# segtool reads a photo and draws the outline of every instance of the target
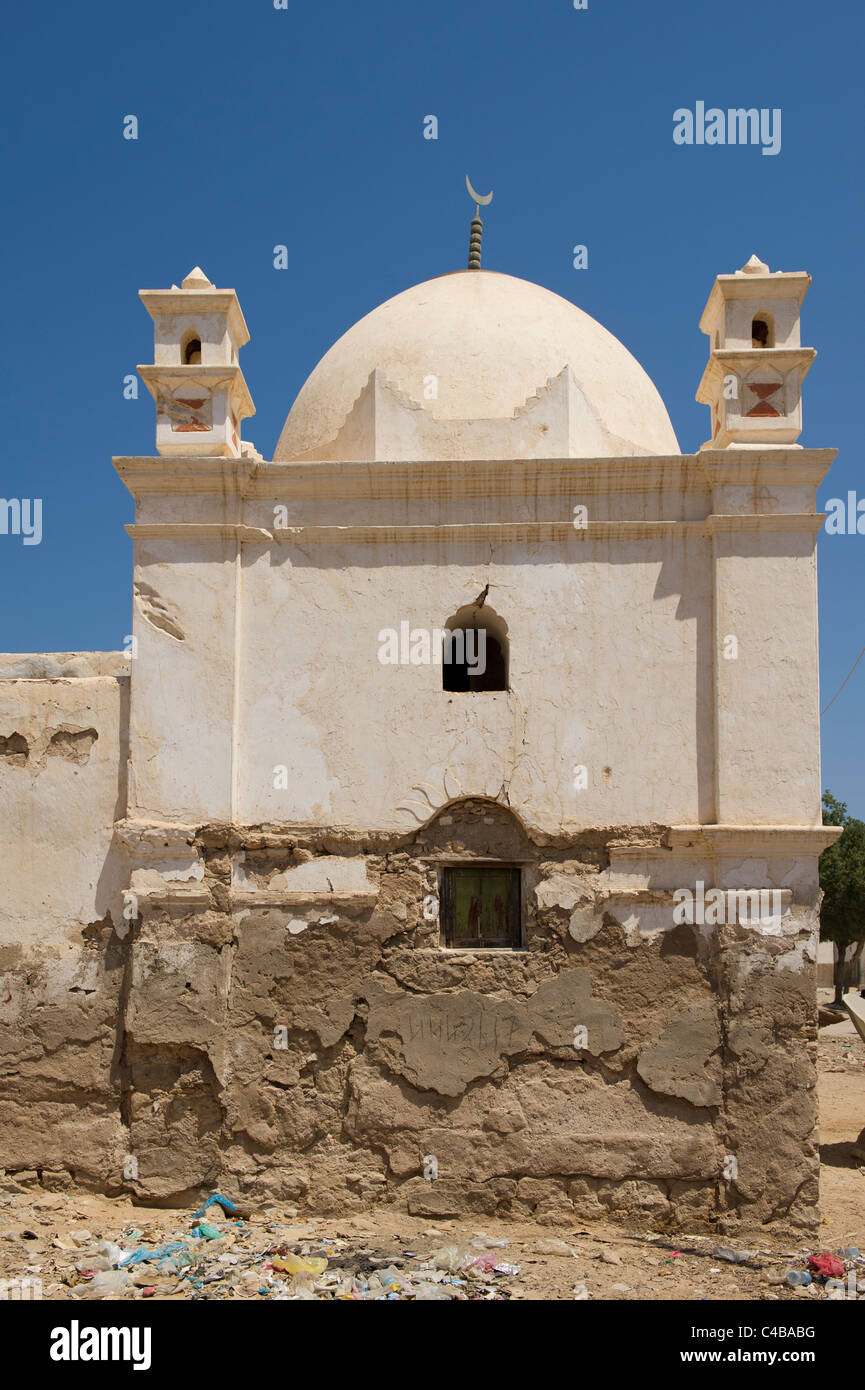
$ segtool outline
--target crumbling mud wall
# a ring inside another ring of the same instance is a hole
[[[128,950],[113,927],[122,920],[122,893],[127,872],[126,856],[115,840],[114,825],[125,809],[126,732],[128,724],[128,663],[120,653],[59,654],[0,657],[0,1125],[0,1167],[41,1178],[49,1187],[74,1182],[108,1189],[119,1184],[126,1141],[121,1112],[120,1055],[121,990]]]
[[[204,874],[176,893],[144,902],[130,937],[122,1058],[125,1117],[139,1196],[164,1201],[218,1180],[252,1193],[334,1212],[384,1200],[432,1217],[467,1213],[529,1216],[550,1225],[601,1216],[649,1227],[721,1227],[777,1221],[804,1227],[816,1221],[814,915],[808,904],[789,902],[778,935],[758,934],[751,925],[671,926],[669,894],[616,887],[610,866],[614,852],[671,855],[662,826],[599,832],[537,844],[503,805],[468,800],[411,836],[376,839],[314,830],[198,828],[189,837]],[[437,866],[464,856],[521,863],[525,889],[525,950],[475,952],[442,950],[437,919],[423,908],[437,893]],[[182,910],[180,892],[195,893],[196,905]]]

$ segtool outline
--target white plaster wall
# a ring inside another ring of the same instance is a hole
[[[141,819],[305,822],[385,829],[412,827],[445,801],[467,794],[505,795],[531,826],[553,829],[649,822],[820,825],[814,529],[782,516],[811,512],[826,457],[793,454],[790,479],[779,477],[777,455],[735,453],[698,460],[654,460],[639,476],[622,462],[586,469],[474,464],[456,478],[446,464],[363,470],[320,465],[219,469],[166,464],[164,480],[149,460],[124,461],[140,485],[136,529],[136,585],[130,814]],[[488,605],[509,625],[511,691],[447,697],[438,665],[381,666],[378,635],[383,628],[439,628],[490,583]],[[575,504],[586,505],[590,527],[581,533],[569,524]],[[638,536],[643,523],[671,522],[670,531]],[[737,661],[722,657],[728,635],[740,642]],[[721,524],[678,529],[713,513]],[[588,786],[574,788],[576,766],[586,766]],[[742,515],[742,528],[729,532],[723,517]],[[593,527],[625,522],[610,535]]]
[[[138,654],[133,664],[130,722],[131,733],[130,816],[185,820],[229,819],[231,814],[235,543],[231,540],[177,542],[165,539],[137,546],[133,630]]]
[[[698,759],[697,718],[711,732],[710,574],[708,541],[665,539],[621,542],[585,541],[575,562],[562,563],[560,546],[499,544],[491,562],[488,546],[454,544],[247,549],[243,574],[237,778],[239,819],[333,823],[360,828],[410,827],[431,815],[432,807],[461,794],[497,795],[506,784],[510,803],[533,826],[556,828],[651,821],[678,822],[700,819],[699,767],[711,800],[711,741]],[[509,624],[510,692],[453,694],[443,691],[441,666],[383,666],[377,658],[382,628],[444,627],[446,619],[490,582],[488,605]],[[587,766],[588,788],[576,792],[573,786],[575,764]],[[274,787],[274,768],[288,769],[287,788]]]
[[[816,560],[812,533],[717,535],[717,732],[719,768],[717,818],[722,823],[822,824],[820,774],[816,600]],[[724,637],[736,636],[738,657],[729,661],[721,655]]]

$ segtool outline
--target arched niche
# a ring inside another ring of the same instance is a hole
[[[184,333],[181,342],[181,365],[199,365],[202,360],[202,349],[200,335],[197,329],[191,328]]]
[[[474,603],[462,607],[446,621],[444,629],[442,660],[443,690],[450,692],[478,692],[507,691],[509,687],[509,648],[507,623],[492,609],[485,604]]]
[[[762,349],[775,347],[775,341],[774,318],[768,311],[761,310],[756,313],[752,320],[752,347]]]

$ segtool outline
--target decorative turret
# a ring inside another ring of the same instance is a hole
[[[154,364],[137,367],[157,405],[156,447],[160,455],[210,455],[237,457],[241,454],[241,421],[255,412],[238,360],[238,351],[250,338],[234,289],[216,289],[197,266],[177,285],[168,290],[142,290],[138,293],[154,322]]]
[[[816,355],[815,349],[800,346],[800,309],[812,279],[807,273],[770,272],[767,265],[753,255],[741,270],[717,277],[700,321],[700,329],[710,337],[710,357],[695,398],[711,407],[713,437],[702,447],[719,449],[731,446],[788,446],[796,441],[802,429],[801,384]]]

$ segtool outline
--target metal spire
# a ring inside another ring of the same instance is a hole
[[[466,177],[466,185],[469,195],[475,203],[475,215],[471,223],[468,270],[479,270],[481,266],[482,221],[480,215],[480,206],[486,206],[492,201],[493,191],[486,195],[479,195],[473,188],[467,174]]]

